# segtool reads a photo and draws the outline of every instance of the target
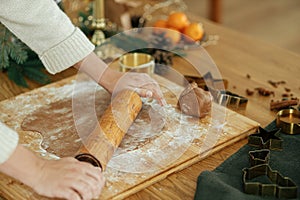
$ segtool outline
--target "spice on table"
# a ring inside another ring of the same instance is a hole
[[[274,91],[271,91],[261,87],[256,88],[254,89],[257,90],[260,95],[263,96],[268,96],[272,95],[275,96],[275,95]]]
[[[277,82],[276,82],[269,80],[268,83],[270,83],[273,87],[277,88]]]
[[[248,96],[252,96],[254,93],[254,91],[247,89],[246,88],[246,93]]]
[[[275,82],[277,81],[268,80],[268,83],[272,85],[273,87],[277,88],[278,86],[278,85],[282,84],[286,84],[286,82],[284,81],[279,81]]]
[[[293,98],[289,100],[288,99],[286,100],[276,100],[278,101],[271,100],[270,105],[270,110],[278,110],[286,108],[290,106],[293,106],[298,105],[299,101],[299,99],[297,98]]]
[[[289,97],[289,94],[288,93],[284,93],[283,92],[282,97]]]

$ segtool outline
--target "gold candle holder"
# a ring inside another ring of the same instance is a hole
[[[105,18],[104,13],[104,0],[95,0],[94,3],[94,18],[97,19],[101,19]]]
[[[101,45],[105,40],[105,36],[103,30],[105,30],[106,26],[105,12],[104,1],[105,0],[94,0],[93,5],[93,17],[91,26],[94,31],[94,33],[91,39],[92,43],[96,45],[97,46]]]

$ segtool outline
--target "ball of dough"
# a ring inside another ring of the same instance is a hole
[[[181,94],[179,98],[178,105],[181,111],[185,114],[197,117],[202,118],[206,116],[210,113],[212,105],[212,102],[213,98],[210,92],[206,91],[201,88],[199,88],[197,84],[195,82],[190,84],[189,84]]]

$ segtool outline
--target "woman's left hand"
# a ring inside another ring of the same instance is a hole
[[[112,94],[114,94],[122,90],[127,89],[133,90],[137,92],[141,97],[149,98],[153,98],[157,100],[160,105],[164,105],[166,104],[162,93],[158,83],[147,74],[145,73],[141,73],[129,72],[125,73],[117,71],[108,67],[93,51],[91,54],[90,54],[82,60],[77,63],[73,66],[80,71],[84,72],[88,75],[94,80]]]
[[[128,89],[136,91],[141,97],[149,98],[153,98],[157,100],[160,105],[164,105],[166,104],[161,90],[158,83],[146,73],[127,72],[125,73],[116,71],[112,69],[107,68],[99,82],[99,84],[106,88],[109,92],[113,94],[125,89]]]

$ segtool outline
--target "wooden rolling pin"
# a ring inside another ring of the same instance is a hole
[[[108,162],[112,156],[115,151],[118,147],[126,133],[136,118],[142,107],[142,102],[138,94],[131,90],[123,90],[116,95],[109,106],[101,117],[99,123],[93,131],[87,138],[84,142],[75,158],[81,161],[88,162],[105,170]]]

